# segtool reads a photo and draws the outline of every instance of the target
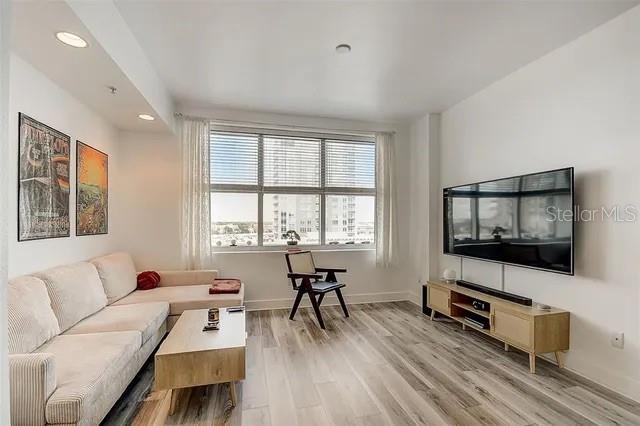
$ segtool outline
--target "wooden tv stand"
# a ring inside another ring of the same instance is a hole
[[[554,352],[559,368],[563,366],[561,352],[569,349],[570,331],[570,313],[560,309],[541,310],[534,307],[525,306],[498,298],[454,284],[437,281],[429,281],[425,286],[428,293],[427,305],[431,310],[431,320],[437,312],[443,314],[462,324],[463,329],[471,328],[503,342],[507,351],[512,346],[529,354],[530,372],[535,374],[535,363],[536,355]],[[487,323],[488,328],[483,328],[467,323],[464,318],[469,313],[473,313],[479,320]],[[488,311],[475,310],[471,304],[473,300],[483,301],[489,305]]]

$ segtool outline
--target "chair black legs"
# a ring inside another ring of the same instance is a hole
[[[307,291],[302,288],[299,288],[292,308],[290,314],[289,319],[293,320],[300,304],[304,294],[307,293],[316,316],[319,324],[322,329],[326,329],[324,323],[320,310],[320,305],[324,299],[325,293],[319,293],[316,300],[316,294],[310,291]],[[349,317],[349,313],[340,289],[336,289],[335,291],[340,304],[345,316],[345,317]]]
[[[308,295],[310,300],[318,321],[322,329],[325,329],[323,319],[319,309],[320,304],[324,298],[324,294],[320,294],[318,301],[316,298],[314,293],[306,291],[300,287],[297,294],[292,308],[290,314],[289,319],[293,320],[300,304],[303,296],[306,292]]]
[[[304,294],[304,289],[300,288],[297,293],[296,298],[289,317],[290,320],[293,320],[298,308],[302,298]]]
[[[344,313],[345,317],[349,317],[349,314],[344,300],[340,289],[336,289],[335,291],[339,301],[342,309]]]
[[[310,292],[308,294],[311,301],[312,306],[314,310],[321,329],[325,329],[325,327],[319,307],[319,304],[316,299],[314,294]]]

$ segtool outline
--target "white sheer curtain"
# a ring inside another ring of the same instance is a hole
[[[389,267],[397,264],[397,210],[395,172],[395,139],[392,133],[381,132],[376,134],[376,262],[378,266]]]
[[[210,126],[208,121],[183,118],[180,124],[180,137],[182,148],[182,204],[181,215],[182,259],[183,267],[190,269],[205,269],[212,267],[210,199],[209,179],[210,175],[209,161],[209,130]]]

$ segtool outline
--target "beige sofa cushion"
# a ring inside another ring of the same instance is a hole
[[[160,280],[159,287],[166,287],[192,285],[211,285],[218,274],[218,270],[168,270],[166,271],[157,271],[160,276]]]
[[[38,350],[39,353],[53,353],[56,364],[57,387],[47,402],[45,413],[48,424],[67,423],[73,424],[92,417],[93,406],[101,406],[101,395],[109,393],[110,387],[119,384],[118,376],[134,358],[141,345],[141,333],[136,331],[118,332],[57,336]]]
[[[31,352],[61,332],[58,322],[51,307],[51,303],[44,281],[32,276],[22,276],[10,281],[7,290],[8,334],[8,346],[9,354],[26,353]]]
[[[98,311],[106,306],[107,300],[101,281],[95,268],[90,262],[80,262],[73,264],[61,266],[34,274],[45,282],[51,301],[51,306],[60,326],[60,331],[65,331],[82,319]]]
[[[72,334],[81,334],[105,332],[120,331],[140,331],[142,334],[142,344],[146,343],[157,331],[165,322],[169,312],[169,304],[166,302],[152,302],[150,303],[125,305],[117,306],[108,306],[100,311],[82,320],[64,333],[65,335]]]
[[[102,282],[107,298],[107,303],[110,304],[129,294],[137,288],[137,275],[134,263],[131,257],[128,253],[120,252],[92,259],[91,262],[95,267]]]
[[[114,303],[114,306],[119,305],[134,304],[161,301],[169,302],[170,308],[170,315],[176,315],[181,314],[184,310],[199,309],[207,309],[213,307],[224,307],[242,305],[244,298],[244,284],[238,294],[211,295],[208,293],[209,285],[197,285],[193,286],[160,287],[150,290],[138,290]]]

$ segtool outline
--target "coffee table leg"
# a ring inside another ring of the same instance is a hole
[[[170,389],[169,391],[171,394],[171,401],[170,405],[169,414],[170,416],[174,414],[177,407],[178,401],[177,402],[178,399],[179,389]]]
[[[232,406],[232,407],[236,407],[237,402],[236,387],[236,383],[232,381],[233,382],[229,382],[230,391],[230,395]]]

